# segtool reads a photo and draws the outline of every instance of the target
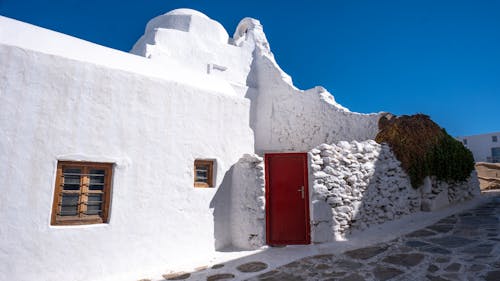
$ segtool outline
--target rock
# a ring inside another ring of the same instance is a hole
[[[344,260],[342,259],[336,261],[332,264],[333,266],[333,268],[339,268],[348,271],[354,271],[364,265],[361,263],[348,260]]]
[[[364,279],[361,275],[355,273],[350,275],[349,275],[341,279],[338,279],[336,278],[332,280],[349,281],[365,281],[365,277]],[[330,280],[329,278],[328,280]]]
[[[323,173],[324,172],[328,174],[333,175],[335,174],[335,172],[334,168],[330,167],[331,166],[327,166],[323,169]]]
[[[426,275],[427,280],[432,281],[450,281],[450,280],[440,277],[441,276]]]
[[[414,254],[398,254],[385,257],[382,261],[388,263],[409,267],[415,266],[419,264],[423,259],[424,255],[416,253]]]
[[[485,280],[488,281],[496,281],[500,280],[500,271],[490,271],[490,273],[489,271],[485,277]]]
[[[460,269],[462,265],[458,263],[452,263],[451,265],[447,266],[444,270],[448,272],[458,272]]]
[[[323,157],[331,156],[334,155],[334,152],[330,150],[325,150],[321,151],[320,155]]]
[[[310,166],[313,171],[316,172],[320,171],[321,170],[321,166],[316,164],[311,164],[311,166]]]
[[[432,264],[428,266],[427,271],[433,273],[439,270],[439,269],[440,268],[435,265]]]
[[[330,145],[326,144],[322,144],[317,147],[321,150],[333,150],[333,147]]]
[[[421,251],[434,254],[438,254],[447,255],[451,254],[451,251],[447,250],[447,249],[435,246],[427,246],[419,248]]]
[[[436,225],[429,226],[428,229],[435,231],[439,233],[446,233],[452,230],[454,226],[450,224],[434,224]]]
[[[163,277],[167,280],[183,280],[188,279],[191,275],[190,273],[180,272],[176,273],[164,274]]]
[[[314,188],[316,195],[316,197],[320,199],[325,200],[329,194],[329,190],[328,189],[325,185],[321,184],[316,184],[315,183]]]
[[[437,244],[447,248],[455,248],[464,246],[474,242],[474,240],[456,236],[447,236],[441,238],[429,239],[429,241],[435,244]]]
[[[312,163],[318,165],[323,165],[323,160],[321,159],[317,160],[313,160]]]
[[[313,161],[317,161],[322,159],[320,155],[316,154],[311,154],[310,159]]]
[[[349,213],[353,210],[348,206],[339,206],[341,207],[336,207],[335,209],[337,213]]]
[[[236,276],[233,274],[227,273],[223,273],[221,274],[217,274],[209,276],[208,276],[206,280],[208,281],[212,281],[227,280],[232,279]]]
[[[330,197],[328,197],[327,202],[329,204],[332,206],[335,206],[343,203],[342,199],[338,197],[334,196]]]
[[[336,145],[339,147],[343,149],[343,150],[347,150],[347,151],[351,149],[351,145],[346,141],[341,141]]]
[[[256,272],[261,271],[267,268],[269,266],[265,263],[256,261],[255,262],[251,262],[240,265],[235,268],[238,270],[238,271],[247,273],[248,272]]]
[[[368,247],[350,251],[345,252],[345,256],[346,255],[354,259],[358,259],[365,260],[373,257],[386,251],[388,247],[387,245],[380,245],[376,246]]]
[[[327,175],[326,173],[322,171],[317,171],[319,172],[315,172],[314,175],[315,178],[326,178],[328,177],[328,173]]]
[[[314,154],[318,154],[322,151],[318,150],[320,149],[314,148],[310,151],[312,155],[313,154],[316,155]]]
[[[402,274],[404,272],[396,268],[380,266],[377,266],[373,271],[373,273],[376,279],[379,280],[387,280],[395,277]]]
[[[436,233],[428,230],[419,230],[415,231],[406,235],[406,237],[426,237],[436,235]]]

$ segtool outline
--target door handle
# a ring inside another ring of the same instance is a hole
[[[301,192],[301,198],[304,199],[304,194],[305,196],[304,191],[304,186],[301,186],[297,191]]]

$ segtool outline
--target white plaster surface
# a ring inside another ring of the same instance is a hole
[[[210,76],[220,77],[227,80],[236,89],[236,93],[253,101],[250,114],[251,126],[255,133],[255,151],[260,154],[267,152],[296,151],[307,151],[319,144],[347,140],[360,140],[373,139],[378,131],[378,123],[379,114],[364,114],[354,113],[337,103],[333,97],[327,90],[320,86],[307,90],[299,90],[293,84],[291,77],[280,68],[274,58],[262,26],[258,20],[246,18],[240,22],[232,38],[228,38],[227,34],[219,24],[198,12],[186,9],[179,9],[151,19],[146,28],[145,33],[130,52],[146,57],[163,65],[181,64],[197,73],[209,72]]]
[[[234,165],[232,177],[231,198],[231,225],[232,243],[234,247],[242,249],[256,249],[265,245],[266,241],[265,232],[266,228],[265,219],[265,187],[264,164],[263,160],[260,156],[246,154]]]
[[[248,252],[221,253],[216,251],[232,245],[246,249],[258,247],[265,241],[263,219],[263,173],[261,159],[253,154],[269,151],[307,151],[324,142],[371,139],[376,135],[378,114],[354,114],[335,102],[334,98],[322,86],[303,91],[293,86],[292,79],[277,65],[259,20],[248,18],[242,19],[231,39],[220,24],[193,10],[179,9],[151,20],[143,35],[129,54],[0,16],[0,183],[3,188],[0,220],[5,224],[0,230],[0,280],[72,280],[76,281],[127,280],[161,271],[180,270],[212,261],[218,257],[235,257]],[[108,224],[80,226],[49,226],[57,160],[114,162],[110,219]],[[216,163],[215,188],[195,189],[193,185],[193,163],[195,159],[214,159]],[[55,266],[63,262],[71,267]]]
[[[0,40],[0,157],[1,161],[0,178],[3,197],[0,206],[0,220],[4,224],[0,231],[0,280],[127,280],[150,272],[205,262],[214,255],[216,249],[232,243],[224,209],[228,202],[217,193],[229,169],[243,154],[254,151],[253,133],[249,127],[249,100],[235,96],[233,89],[224,81],[206,77],[197,82],[197,74],[178,79],[146,59],[102,47],[1,17]],[[49,226],[57,160],[114,162],[111,212],[109,224],[81,226]],[[195,158],[210,158],[217,160],[216,189],[193,189],[193,163]]]
[[[145,33],[136,43],[130,52],[142,56],[163,65],[168,66],[174,64],[189,69],[191,73],[207,74],[211,76],[220,77],[240,87],[246,85],[246,80],[252,64],[254,45],[252,40],[242,40],[238,46],[232,44],[228,34],[222,25],[199,12],[188,9],[177,9],[152,19],[146,26]],[[244,95],[245,91],[241,91],[239,95]]]

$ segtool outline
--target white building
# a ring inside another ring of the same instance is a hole
[[[459,140],[473,153],[474,159],[477,162],[485,162],[500,163],[500,132],[495,132],[491,133],[483,134],[468,136],[461,136],[456,138]]]
[[[384,213],[375,202],[378,214],[373,223],[379,223],[420,208],[420,201],[388,148],[374,143],[340,142],[339,146],[320,145],[339,141],[372,140],[378,132],[377,124],[380,114],[355,114],[335,102],[333,96],[320,86],[305,91],[297,89],[288,75],[276,63],[260,23],[256,19],[244,18],[231,38],[221,25],[195,10],[178,9],[151,20],[130,54],[115,50],[4,17],[0,17],[0,179],[2,188],[0,210],[0,280],[128,280],[161,270],[175,269],[187,264],[205,264],[216,251],[228,246],[253,250],[266,244],[303,244],[332,241],[334,232],[347,229],[351,222],[334,218],[341,208],[355,213],[363,208],[361,198],[368,187],[394,186],[394,192],[369,192],[370,196],[399,196],[393,199],[376,200],[377,204],[385,204]],[[350,189],[349,201],[338,198],[345,193],[335,191],[334,183],[343,190]],[[344,165],[348,162],[350,168],[339,174],[328,165]],[[450,201],[467,198],[450,192]],[[410,198],[413,206],[404,212],[398,206],[406,206]],[[396,181],[384,175],[386,168]],[[372,175],[378,179],[369,185]],[[356,171],[361,165],[365,174]],[[346,152],[345,156],[331,156]],[[341,204],[354,204],[346,208]]]

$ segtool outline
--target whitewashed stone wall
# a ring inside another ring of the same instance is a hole
[[[421,209],[424,211],[433,211],[444,207],[452,203],[464,201],[472,198],[480,194],[480,189],[476,171],[474,170],[468,180],[463,182],[452,182],[450,183],[438,180],[434,177],[427,177],[424,181],[424,183],[420,190],[422,197],[422,202]]]
[[[233,246],[243,249],[256,249],[265,245],[265,187],[264,164],[263,159],[256,155],[245,154],[234,166],[233,170],[231,196],[231,202],[232,206],[231,211],[231,233]]]
[[[388,145],[381,145],[372,140],[361,142],[350,142],[342,141],[335,145],[323,144],[310,151],[313,193],[312,200],[313,242],[326,242],[332,239],[340,239],[353,229],[364,229],[369,226],[398,218],[403,215],[417,211],[420,207],[420,196],[411,186],[409,178],[402,169],[399,162],[392,153]]]
[[[337,144],[322,144],[308,152],[311,160],[310,171],[310,180],[312,188],[311,218],[312,222],[312,241],[318,243],[342,239],[354,229],[362,230],[372,225],[383,223],[417,211],[432,211],[456,202],[467,200],[480,193],[477,177],[474,171],[466,182],[447,183],[429,177],[424,180],[424,185],[416,190],[411,185],[409,177],[404,171],[388,145],[384,144],[379,144],[372,140],[360,142],[354,141],[350,142],[342,141]]]

